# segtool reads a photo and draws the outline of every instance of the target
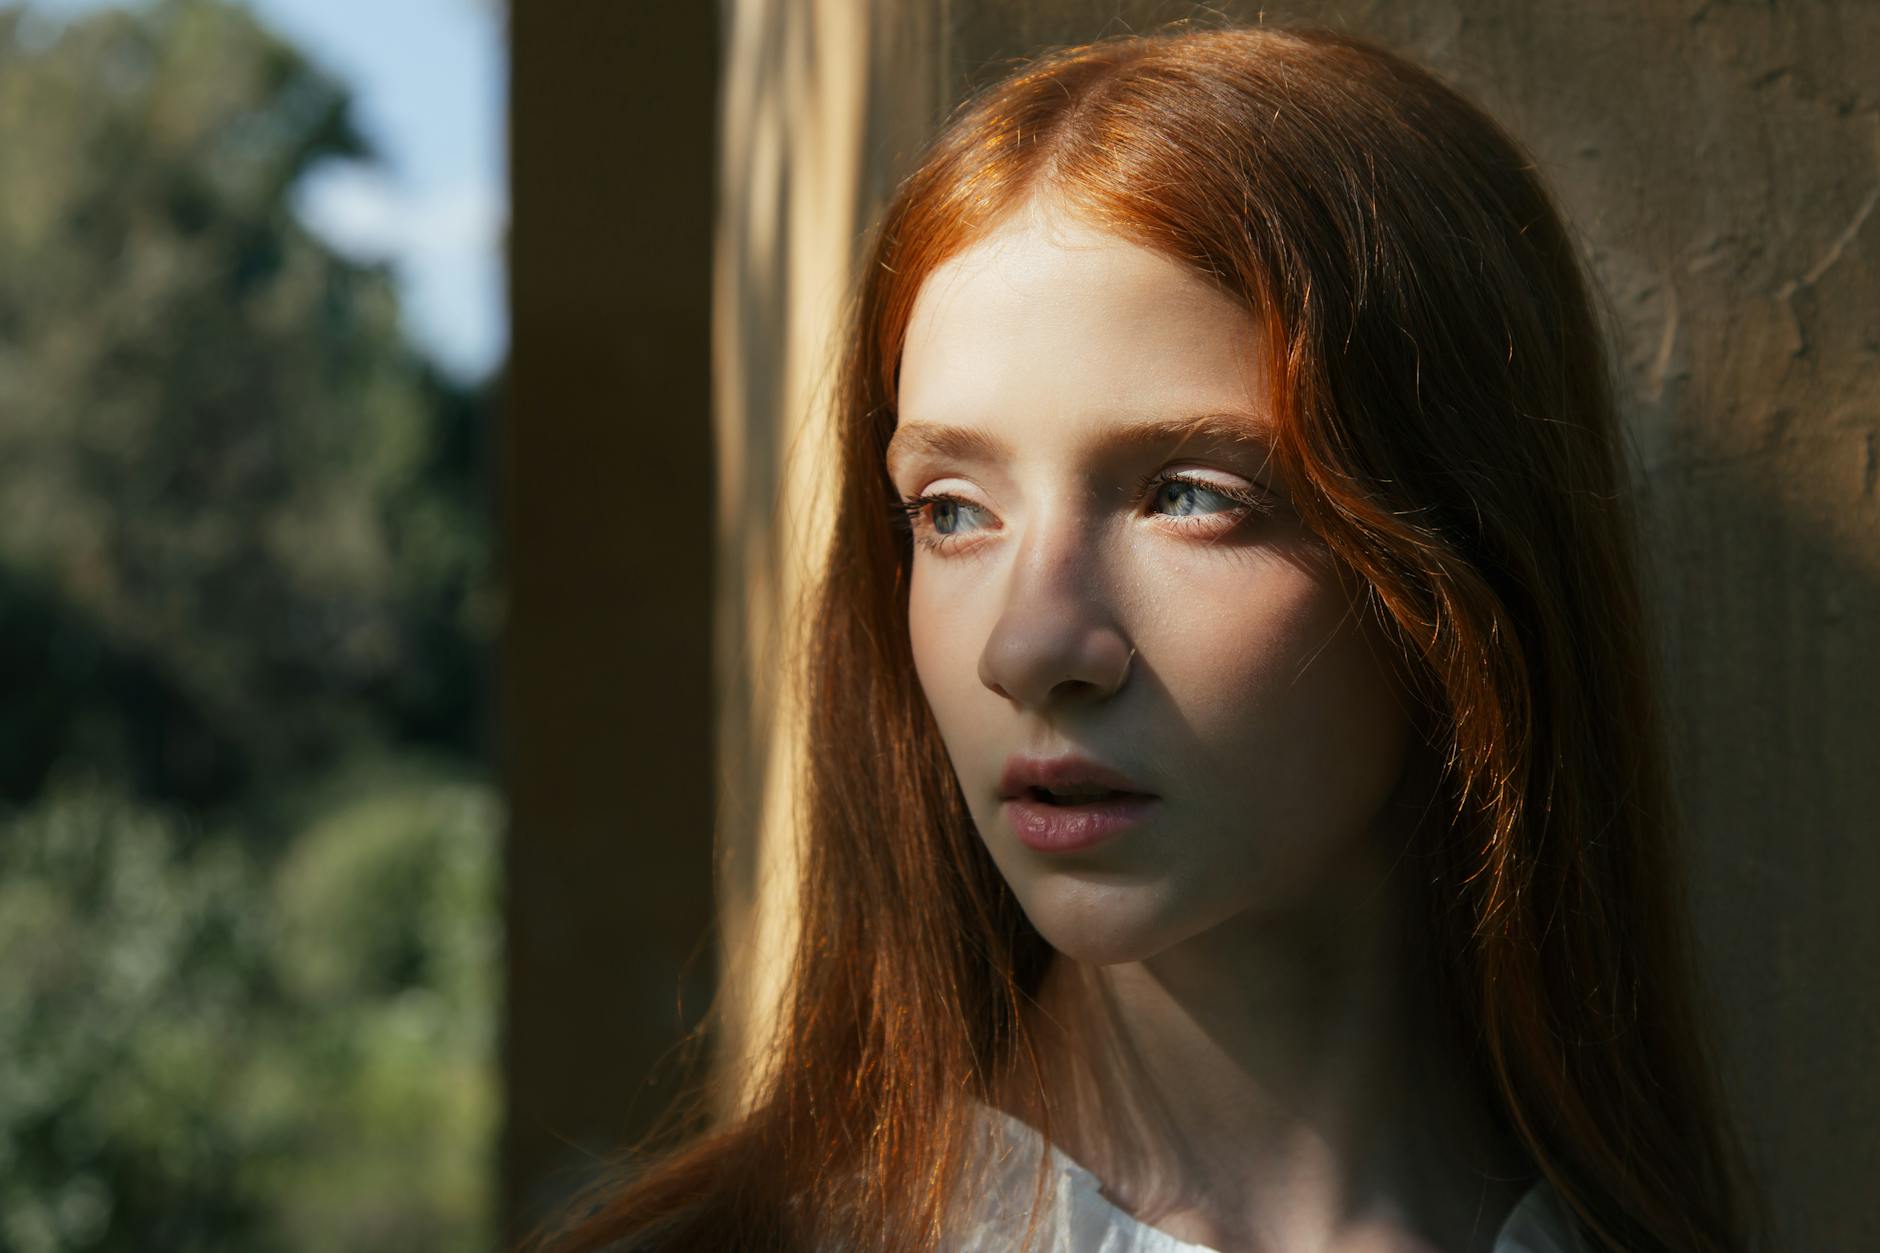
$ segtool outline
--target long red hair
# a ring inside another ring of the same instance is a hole
[[[1762,1222],[1731,1134],[1696,1008],[1646,628],[1607,360],[1576,252],[1528,156],[1476,107],[1401,57],[1340,34],[1258,27],[1127,36],[1051,52],[1027,63],[962,106],[900,187],[870,240],[850,314],[836,402],[840,465],[834,537],[813,606],[799,939],[775,1049],[749,1110],[641,1161],[597,1188],[539,1248],[934,1249],[969,1158],[970,1097],[1037,1078],[1022,1009],[1051,956],[980,845],[917,682],[905,621],[911,545],[891,523],[884,453],[895,424],[898,352],[922,279],[1030,197],[1043,193],[1092,224],[1185,262],[1243,301],[1263,325],[1278,414],[1276,466],[1309,524],[1358,578],[1421,697],[1449,818],[1418,838],[1436,964],[1430,988],[1490,1102],[1598,1248],[1723,1252],[1758,1247]]]

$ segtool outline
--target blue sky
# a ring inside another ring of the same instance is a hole
[[[507,74],[505,7],[494,0],[244,0],[261,18],[354,90],[356,124],[382,159],[378,166],[332,162],[305,181],[296,206],[304,223],[349,257],[389,262],[399,284],[409,334],[458,378],[478,378],[499,363],[506,350],[502,240],[507,220],[505,109]],[[109,0],[34,0],[34,8],[55,16],[101,8]]]

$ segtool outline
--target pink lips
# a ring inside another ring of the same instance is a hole
[[[1039,758],[1016,756],[1008,759],[1000,781],[1003,812],[1019,841],[1040,852],[1070,852],[1094,846],[1138,824],[1159,802],[1159,798],[1144,791],[1124,774],[1082,757]],[[1081,795],[1099,791],[1110,794],[1085,798]],[[1053,801],[1052,794],[1066,799]]]

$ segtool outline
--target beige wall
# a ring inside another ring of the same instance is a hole
[[[1728,1075],[1775,1199],[1783,1249],[1880,1248],[1880,1222],[1867,1179],[1880,1150],[1880,731],[1880,92],[1880,6],[1861,0],[1776,4],[1738,2],[1513,4],[1481,0],[1373,0],[1369,3],[1221,5],[1232,16],[1330,20],[1419,56],[1475,96],[1530,146],[1582,234],[1621,344],[1620,391],[1637,451],[1689,829],[1689,888]],[[1090,0],[730,0],[713,335],[720,502],[717,664],[727,951],[775,953],[776,937],[751,911],[763,899],[775,924],[789,906],[774,890],[788,864],[789,697],[774,682],[814,532],[820,401],[835,317],[861,232],[957,91],[1027,49],[1181,18],[1194,6]],[[761,1005],[766,972],[745,972]]]

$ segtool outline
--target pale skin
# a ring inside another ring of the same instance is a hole
[[[1030,919],[1057,952],[1034,1011],[1060,1147],[1101,1179],[1111,1204],[1180,1238],[1222,1251],[1484,1253],[1530,1176],[1425,1018],[1415,974],[1417,899],[1400,854],[1428,801],[1427,773],[1393,669],[1324,544],[1305,528],[1268,463],[1261,434],[1274,420],[1251,312],[1181,263],[1035,202],[934,272],[919,291],[903,352],[889,473],[902,497],[946,497],[918,513],[908,626],[918,674],[981,838]],[[1017,841],[1002,812],[996,783],[1008,755],[1081,753],[1124,772],[1160,799],[1144,822],[1103,845],[1071,854],[1038,852]],[[1035,1124],[1021,1086],[1002,1104]]]

